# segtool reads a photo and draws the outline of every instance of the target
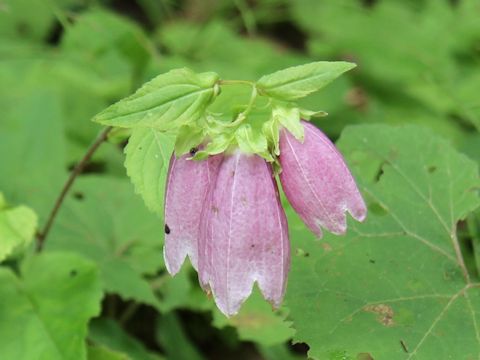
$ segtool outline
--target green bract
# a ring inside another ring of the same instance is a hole
[[[132,95],[114,104],[95,116],[94,121],[106,125],[124,127],[151,127],[161,130],[171,129],[193,121],[202,115],[206,107],[213,99],[217,95],[218,89],[215,85],[218,79],[218,75],[212,72],[197,74],[186,68],[173,70],[165,74],[160,75],[144,85]]]

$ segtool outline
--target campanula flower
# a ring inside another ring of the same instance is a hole
[[[276,307],[280,305],[285,292],[290,254],[286,216],[280,202],[276,182],[270,165],[258,155],[247,155],[236,149],[231,155],[226,155],[218,171],[215,184],[212,188],[204,210],[202,233],[199,240],[199,276],[202,286],[211,292],[220,310],[228,316],[237,313],[241,305],[251,293],[253,285],[256,281],[264,297]]]
[[[303,143],[295,138],[292,134],[285,129],[281,129],[280,140],[280,154],[279,159],[282,169],[280,180],[286,196],[293,208],[299,215],[304,222],[318,237],[322,236],[322,227],[335,234],[343,234],[346,230],[346,212],[348,211],[356,220],[361,221],[365,219],[367,210],[365,204],[353,178],[342,156],[331,141],[317,127],[305,121],[301,121],[304,127],[304,139]]]

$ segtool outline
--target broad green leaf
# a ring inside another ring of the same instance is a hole
[[[19,247],[23,247],[29,244],[32,240],[34,236],[38,221],[37,216],[31,209],[25,206],[8,207],[2,194],[0,191],[0,262],[10,255],[12,251]]]
[[[304,128],[300,121],[300,109],[296,107],[275,106],[272,110],[272,115],[273,119],[277,121],[296,137],[295,138],[303,142],[304,136]]]
[[[161,223],[156,216],[147,210],[139,197],[134,194],[133,188],[127,179],[118,179],[105,176],[90,176],[77,179],[70,196],[66,200],[59,212],[46,244],[46,250],[68,250],[81,254],[97,263],[100,273],[103,289],[108,292],[116,293],[126,300],[131,299],[157,307],[160,305],[144,275],[154,275],[158,270],[163,268],[162,243],[163,230]]]
[[[106,125],[124,127],[149,127],[161,130],[171,129],[192,121],[202,116],[205,109],[213,100],[219,91],[216,83],[219,79],[217,74],[209,72],[197,74],[186,68],[170,71],[157,77],[145,84],[132,95],[112,105],[94,117],[94,121]]]
[[[202,360],[204,358],[191,342],[188,338],[177,315],[173,312],[169,312],[159,318],[156,329],[156,338],[165,351],[167,359],[176,360]]]
[[[102,293],[95,264],[73,253],[50,253],[31,257],[23,267],[20,279],[6,268],[0,268],[0,359],[29,360],[34,359],[45,360],[86,359],[85,339],[87,332],[87,324],[90,318],[99,314]]]
[[[222,328],[226,326],[231,326],[235,327],[241,340],[252,341],[266,346],[270,346],[282,343],[288,340],[294,335],[295,331],[291,326],[291,322],[285,320],[287,316],[287,310],[284,308],[274,311],[269,303],[266,302],[257,288],[255,288],[252,294],[245,303],[238,314],[228,319],[215,308],[213,314],[213,324],[217,327]]]
[[[127,333],[113,320],[104,318],[99,318],[90,322],[89,331],[89,335],[88,337],[91,342],[99,346],[108,346],[108,348],[128,355],[129,359],[134,360],[159,360],[164,359],[160,355],[150,352],[136,339],[132,337]]]
[[[290,211],[289,222],[295,252],[286,300],[296,333],[295,340],[307,343],[310,347],[309,356],[318,359],[354,359],[364,358],[400,360],[415,359],[462,359],[477,358],[480,354],[479,318],[476,310],[480,305],[480,293],[478,279],[470,275],[467,281],[456,233],[458,221],[464,218],[480,204],[478,167],[475,163],[456,151],[446,142],[425,129],[411,126],[398,128],[376,125],[350,127],[345,130],[338,145],[353,170],[368,204],[369,213],[363,225],[350,220],[347,234],[342,238],[326,233],[321,241],[315,241],[314,237]]]
[[[141,195],[147,207],[158,215],[163,219],[164,213],[164,196],[166,180],[170,158],[173,152],[175,138],[170,134],[147,128],[139,128],[134,130],[125,149],[126,156],[125,165],[128,174],[135,187],[135,191]]]
[[[346,62],[329,62],[321,61],[293,67],[278,71],[272,74],[266,75],[260,78],[257,83],[257,88],[261,94],[284,100],[293,100],[301,98],[319,90],[327,85],[336,78],[345,72],[355,67],[355,64]]]
[[[130,360],[130,358],[126,354],[115,351],[112,350],[104,346],[89,346],[87,350],[88,350],[87,360]]]

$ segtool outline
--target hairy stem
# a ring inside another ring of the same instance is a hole
[[[77,177],[82,171],[100,145],[105,141],[109,132],[111,131],[112,127],[106,127],[97,137],[88,149],[83,158],[79,161],[70,174],[61,191],[49,215],[43,230],[37,233],[37,246],[36,251],[38,252],[42,251],[44,244],[58,212],[67,194]]]

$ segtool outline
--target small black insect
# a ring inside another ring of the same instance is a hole
[[[198,150],[198,148],[194,147],[192,148],[191,148],[189,152],[191,156],[194,156]]]
[[[166,223],[165,225],[165,233],[168,234],[170,233],[170,229]]]

